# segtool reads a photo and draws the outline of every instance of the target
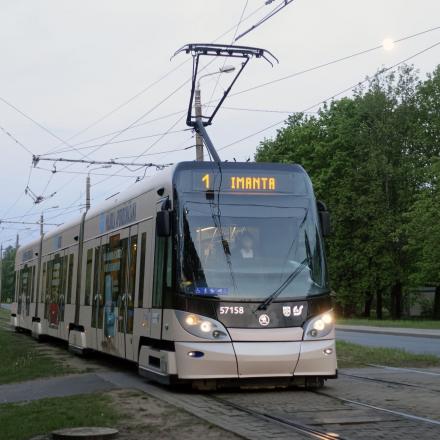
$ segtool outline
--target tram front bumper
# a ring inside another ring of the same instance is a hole
[[[318,341],[246,342],[175,342],[175,349],[178,379],[211,379],[291,377],[298,376],[334,376],[336,372],[336,357],[334,345],[334,340],[322,340]]]

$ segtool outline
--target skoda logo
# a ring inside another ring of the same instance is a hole
[[[261,326],[266,326],[270,323],[270,319],[268,315],[267,314],[263,314],[259,316],[259,322]]]

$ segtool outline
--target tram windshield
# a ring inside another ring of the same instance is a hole
[[[239,205],[234,198],[235,204],[226,202],[219,204],[215,201],[199,200],[187,201],[183,206],[182,221],[183,245],[181,249],[181,287],[184,292],[194,295],[217,297],[226,300],[263,300],[288,280],[288,284],[277,298],[298,298],[328,292],[325,263],[313,201],[311,197],[282,196],[282,203],[271,203],[270,197],[256,198],[245,196]],[[295,276],[291,276],[293,272],[297,272]]]

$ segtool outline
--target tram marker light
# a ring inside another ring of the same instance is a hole
[[[211,322],[207,321],[202,321],[201,325],[200,323],[200,328],[203,332],[207,333],[211,331],[212,330],[212,326]]]
[[[187,353],[189,357],[196,358],[200,358],[204,356],[204,353],[200,351],[191,351]]]
[[[196,317],[193,315],[188,315],[185,320],[186,324],[191,326],[196,325],[198,321]]]
[[[316,331],[323,331],[325,327],[325,323],[323,319],[319,319],[314,322],[313,327]]]

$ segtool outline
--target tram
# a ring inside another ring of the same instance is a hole
[[[11,312],[11,323],[15,328],[29,330],[36,339],[48,336],[65,340],[70,350],[80,353],[99,351],[135,362],[143,376],[164,383],[221,384],[265,380],[321,385],[325,379],[337,377],[335,334],[323,239],[329,228],[329,217],[324,203],[316,201],[310,179],[301,166],[288,164],[209,162],[181,162],[136,185],[130,191],[118,194],[69,223],[18,249],[16,259],[16,282],[15,297]]]

